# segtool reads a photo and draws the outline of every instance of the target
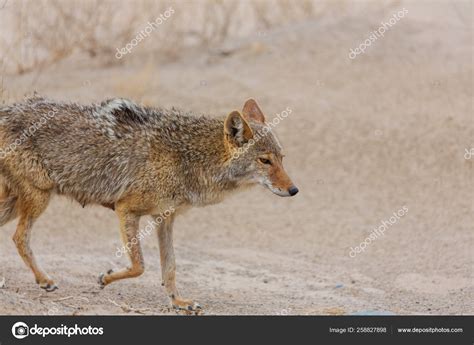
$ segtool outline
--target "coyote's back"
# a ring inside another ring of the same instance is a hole
[[[201,128],[216,126],[219,121],[202,117],[195,117],[175,109],[170,110],[145,108],[123,99],[113,99],[97,104],[85,106],[72,103],[59,103],[36,97],[22,103],[1,109],[0,126],[0,156],[0,173],[5,177],[21,174],[25,174],[35,187],[42,189],[54,189],[56,193],[69,195],[83,204],[92,203],[113,204],[130,188],[143,169],[150,163],[150,156],[158,152],[164,163],[170,163],[165,157],[183,148],[187,133],[196,135],[196,126]]]

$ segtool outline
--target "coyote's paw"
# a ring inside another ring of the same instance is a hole
[[[46,280],[38,282],[39,286],[47,292],[52,292],[59,288],[58,287],[51,279],[46,279]]]
[[[188,315],[199,315],[203,313],[201,306],[197,303],[196,303],[191,300],[184,299],[178,298],[173,298],[171,302],[172,306],[176,311],[178,313],[182,313]]]
[[[100,286],[101,290],[102,289],[108,284],[106,280],[105,279],[106,275],[108,275],[112,273],[114,271],[111,269],[106,272],[108,273],[101,273],[98,278],[98,282]]]

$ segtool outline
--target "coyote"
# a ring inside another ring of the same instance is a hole
[[[33,272],[39,286],[47,291],[54,291],[57,287],[54,282],[38,265],[29,244],[30,233],[34,222],[46,208],[52,195],[64,195],[76,200],[82,205],[93,204],[105,206],[115,211],[119,219],[121,236],[131,263],[130,267],[115,272],[111,270],[99,275],[99,284],[103,287],[117,280],[140,276],[145,270],[140,242],[137,238],[140,217],[146,215],[159,216],[168,211],[168,216],[156,227],[159,243],[162,283],[174,309],[196,311],[201,308],[198,304],[181,297],[175,285],[175,258],[173,249],[172,230],[174,218],[192,206],[203,206],[219,202],[227,193],[258,184],[263,185],[279,196],[294,196],[298,191],[282,166],[282,149],[278,140],[265,121],[264,115],[255,101],[251,99],[245,103],[242,112],[234,111],[222,118],[199,116],[178,110],[144,107],[124,99],[110,99],[99,104],[83,105],[72,103],[58,103],[35,95],[21,103],[0,107],[0,226],[18,217],[19,221],[13,239],[23,260]]]

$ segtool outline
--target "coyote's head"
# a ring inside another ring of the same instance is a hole
[[[224,125],[225,141],[232,157],[230,161],[230,167],[232,176],[242,182],[246,183],[258,183],[266,187],[279,196],[293,196],[298,193],[298,189],[293,183],[283,167],[282,161],[284,156],[282,152],[282,148],[272,129],[274,122],[268,125],[265,121],[265,117],[255,101],[251,99],[245,103],[242,113],[235,111],[231,112],[227,117]]]

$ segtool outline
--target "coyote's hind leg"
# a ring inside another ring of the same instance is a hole
[[[31,269],[35,276],[36,281],[40,286],[42,288],[49,292],[54,291],[57,287],[54,282],[39,266],[30,247],[30,236],[34,221],[37,219],[46,208],[49,202],[50,196],[50,192],[41,191],[36,189],[29,188],[21,193],[18,199],[18,208],[19,220],[16,231],[13,236],[13,240],[16,245],[20,255],[28,267]]]

